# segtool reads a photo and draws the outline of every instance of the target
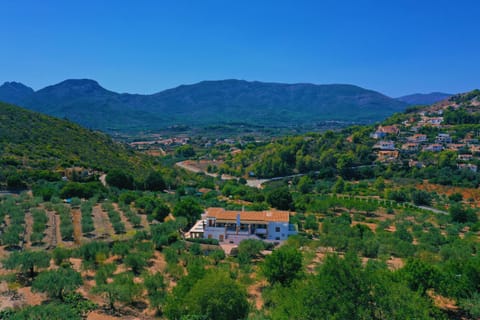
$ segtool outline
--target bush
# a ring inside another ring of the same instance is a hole
[[[190,239],[185,239],[186,241],[191,242],[204,244],[215,245],[219,245],[219,241],[216,239],[210,238],[212,239],[200,238],[188,238]]]

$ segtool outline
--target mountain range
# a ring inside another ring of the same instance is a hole
[[[175,125],[197,126],[235,122],[265,126],[291,126],[310,125],[324,121],[335,121],[363,123],[369,123],[382,120],[393,113],[403,111],[409,103],[390,98],[380,93],[353,85],[337,84],[324,85],[306,84],[289,84],[236,80],[203,81],[192,85],[184,85],[149,95],[118,93],[105,89],[94,80],[84,79],[70,79],[36,91],[20,83],[14,82],[7,82],[0,86],[0,100],[50,115],[68,119],[90,129],[97,129],[108,132],[119,132],[160,129]]]
[[[431,92],[433,93],[423,94],[419,93],[403,96],[396,99],[403,102],[404,102],[410,105],[430,105],[444,100],[447,99],[452,96],[452,94],[437,92]]]

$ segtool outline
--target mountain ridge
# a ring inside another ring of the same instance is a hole
[[[450,97],[454,95],[452,94],[440,92],[432,92],[430,93],[416,93],[408,95],[403,96],[396,98],[398,100],[409,104],[410,105],[431,105],[449,98]]]
[[[297,83],[289,84],[231,79],[221,80],[207,80],[192,84],[182,85],[148,95],[124,93],[117,93],[104,88],[96,80],[86,79],[69,79],[36,91],[23,89],[14,91],[7,83],[0,87],[0,101],[18,104],[29,109],[62,118],[66,118],[89,128],[105,131],[117,131],[156,129],[178,124],[196,126],[223,123],[241,120],[249,123],[267,126],[295,126],[329,120],[365,123],[371,123],[382,119],[396,112],[403,111],[408,104],[393,99],[375,91],[348,84],[324,84]]]

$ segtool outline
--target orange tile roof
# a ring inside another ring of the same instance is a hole
[[[254,221],[277,222],[289,222],[289,212],[287,211],[274,210],[264,211],[228,211],[223,208],[208,208],[206,217],[213,217],[219,220],[227,220],[236,221],[239,212],[241,220],[246,221]]]

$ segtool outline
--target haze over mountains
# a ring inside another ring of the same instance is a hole
[[[367,123],[381,120],[395,112],[403,111],[409,103],[390,98],[380,93],[353,85],[337,84],[326,85],[269,83],[234,80],[205,81],[190,85],[184,85],[149,95],[118,93],[103,88],[96,81],[87,79],[65,80],[65,81],[36,91],[20,83],[7,82],[0,87],[0,101],[16,104],[32,110],[70,120],[92,129],[98,129],[106,132],[165,128],[174,125],[205,125],[234,122],[268,126],[291,126],[308,125],[324,121],[337,121]]]

